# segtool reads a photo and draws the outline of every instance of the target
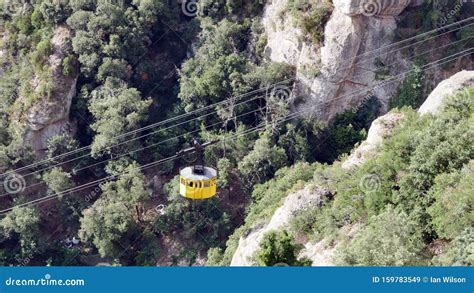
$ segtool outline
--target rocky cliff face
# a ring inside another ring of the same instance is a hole
[[[313,189],[308,187],[288,196],[281,207],[277,209],[267,225],[256,225],[247,235],[239,240],[239,245],[232,259],[231,266],[248,266],[255,265],[253,258],[253,256],[258,249],[260,242],[265,234],[269,231],[283,229],[289,225],[290,221],[298,212],[307,207],[316,206],[320,206],[322,203],[324,198],[329,195],[329,191],[318,187]]]
[[[72,100],[76,93],[76,88],[77,76],[65,76],[63,73],[63,68],[62,64],[65,57],[72,53],[72,49],[70,44],[71,36],[71,31],[66,27],[62,26],[55,29],[51,42],[53,47],[53,53],[49,56],[48,65],[52,75],[53,87],[53,94],[49,97],[42,97],[29,108],[26,113],[27,125],[25,132],[25,142],[30,145],[36,151],[38,155],[42,155],[47,148],[48,140],[52,137],[64,133],[72,133],[74,130],[74,125],[69,119],[69,113]],[[40,77],[35,77],[32,83],[36,91],[39,90]]]
[[[391,67],[390,75],[395,75],[408,69],[409,65],[399,54],[380,54],[385,52],[373,52],[374,50],[392,43],[394,32],[397,27],[396,17],[412,4],[411,0],[383,1],[355,0],[333,0],[334,9],[330,19],[325,28],[325,40],[322,47],[307,41],[302,37],[302,33],[290,16],[280,17],[289,0],[275,0],[266,6],[262,22],[268,37],[267,55],[271,61],[285,62],[296,66],[297,70],[296,83],[294,92],[304,105],[301,109],[306,109],[309,105],[312,114],[324,121],[330,120],[337,113],[359,105],[368,93],[363,92],[353,96],[354,91],[363,90],[368,86],[373,86],[378,81],[377,73],[379,64],[395,64]],[[383,105],[383,110],[387,110],[388,101],[398,88],[400,82],[394,82],[382,87],[375,89],[374,94],[379,98]],[[314,72],[319,72],[315,78]],[[361,57],[355,57],[365,54]]]

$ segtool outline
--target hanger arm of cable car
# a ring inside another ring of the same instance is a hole
[[[185,168],[180,171],[180,193],[183,197],[195,200],[202,199],[208,199],[214,197],[217,192],[217,171],[210,167],[204,166],[204,156],[203,152],[205,148],[220,141],[216,140],[201,144],[196,138],[193,142],[193,147],[188,148],[176,153],[176,156],[179,157],[189,153],[196,153],[196,159],[194,165]]]

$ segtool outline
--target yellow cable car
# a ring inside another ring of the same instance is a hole
[[[204,167],[204,171],[201,175],[194,172],[193,167],[187,167],[180,171],[180,194],[186,198],[195,199],[206,199],[211,198],[215,196],[217,191],[217,174],[216,170],[208,167]]]
[[[190,152],[193,152],[197,154],[197,158],[193,166],[184,168],[180,172],[180,193],[183,197],[195,200],[212,198],[217,194],[217,171],[212,168],[204,166],[203,161],[203,149],[207,146],[216,142],[209,142],[201,145],[198,140],[194,140],[193,147],[177,153],[177,157]]]

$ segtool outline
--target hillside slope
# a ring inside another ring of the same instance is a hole
[[[194,1],[144,0],[122,1],[98,0],[33,0],[0,2],[0,202],[0,265],[173,265],[286,264],[290,265],[371,263],[374,251],[366,238],[383,230],[379,227],[393,217],[395,225],[385,240],[389,242],[401,235],[415,245],[401,248],[397,260],[381,258],[381,264],[417,264],[432,261],[432,253],[461,241],[471,241],[469,232],[461,238],[460,226],[450,225],[449,221],[465,225],[471,221],[457,212],[469,213],[469,161],[471,157],[469,101],[457,100],[434,116],[429,113],[420,118],[414,111],[428,98],[432,106],[421,111],[434,112],[446,94],[471,84],[471,72],[461,73],[428,96],[432,89],[442,80],[464,69],[472,71],[473,7],[467,3],[460,7],[453,1],[391,1],[368,1],[352,0],[206,0]],[[217,196],[205,201],[192,201],[180,195],[180,170],[196,162],[195,154],[180,152],[195,145],[196,140],[207,142],[203,162],[219,172]],[[360,255],[348,242],[371,253]],[[451,205],[452,196],[460,205]]]
[[[330,235],[324,236],[324,233],[316,238],[325,237],[321,240],[305,242],[306,237],[301,238],[300,234],[308,233],[298,224],[294,224],[298,217],[307,217],[307,221],[319,221],[317,215],[312,218],[310,213],[317,214],[331,193],[336,197],[344,191],[331,189],[327,182],[318,182],[319,175],[315,175],[311,183],[302,189],[288,195],[271,217],[263,220],[269,224],[258,224],[250,228],[249,232],[240,237],[237,247],[232,258],[231,265],[236,266],[256,265],[254,256],[260,248],[260,243],[265,234],[273,230],[292,230],[298,241],[303,241],[304,247],[300,253],[300,257],[308,257],[313,261],[313,265],[333,265],[335,256],[341,243],[358,237],[361,227],[366,220],[360,219],[354,222],[350,221]],[[456,126],[468,122],[465,133],[458,133],[456,139],[466,140],[471,145],[462,151],[464,156],[458,164],[449,172],[456,172],[464,167],[468,175],[472,177],[473,168],[474,150],[472,146],[474,140],[473,123],[472,118],[474,113],[473,102],[474,71],[463,71],[440,83],[419,110],[419,114],[425,114],[428,107],[431,113],[441,112],[441,116],[446,115],[450,106],[456,101],[462,106],[455,110],[463,112],[467,111],[465,118],[457,117]],[[403,132],[403,127],[406,122],[405,114],[395,111],[387,114],[374,121],[369,131],[368,139],[353,151],[351,155],[340,163],[336,162],[334,167],[328,167],[334,169],[340,168],[341,172],[348,173],[357,172],[352,169],[366,169],[364,165],[368,160],[372,161],[376,157],[383,157],[388,150],[381,145],[395,133]],[[363,193],[390,183],[381,181],[386,179],[376,173],[371,173],[361,178],[360,187]],[[465,194],[470,198],[463,198],[467,201],[464,209],[468,214],[462,216],[468,222],[463,222],[465,226],[460,227],[460,233],[474,224],[473,212],[469,208],[472,204],[472,189]],[[430,125],[425,122],[422,131],[430,131]],[[442,121],[447,118],[429,117],[432,121]],[[417,115],[409,112],[410,119],[422,119],[412,117]],[[354,203],[358,200],[354,193],[352,199]],[[437,239],[432,239],[426,244],[435,243]],[[417,144],[424,144],[423,140],[430,138],[425,137]],[[395,182],[403,181],[403,178],[397,178]],[[430,206],[435,206],[437,202],[430,202]],[[304,225],[315,225],[315,223],[308,222]],[[331,178],[323,177],[325,181],[331,180]],[[369,238],[379,236],[368,234]],[[427,193],[434,192],[429,187]],[[449,201],[459,201],[455,197]],[[352,205],[349,201],[343,205]],[[470,260],[470,256],[471,251],[466,257]],[[413,255],[413,260],[420,256]],[[409,161],[415,159],[410,158],[404,158]],[[440,106],[444,104],[444,111]],[[461,119],[468,119],[464,123]],[[442,161],[443,157],[436,158]],[[443,253],[437,250],[436,254]],[[311,230],[309,234],[316,232]],[[423,197],[421,193],[417,196]]]

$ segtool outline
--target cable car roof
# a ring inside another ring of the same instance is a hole
[[[193,173],[193,168],[191,167],[186,167],[180,171],[180,174],[183,178],[187,179],[196,180],[207,180],[213,178],[217,176],[217,172],[215,169],[208,167],[204,167],[204,174],[197,174]]]

